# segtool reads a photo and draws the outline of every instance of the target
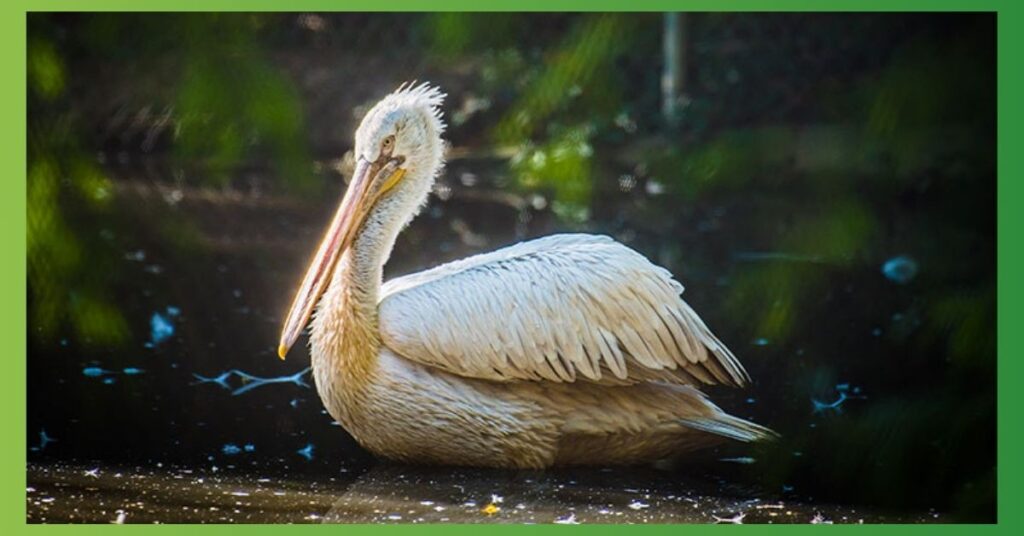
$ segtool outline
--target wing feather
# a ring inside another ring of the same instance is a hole
[[[654,265],[638,253],[607,237],[579,234],[549,236],[386,282],[379,307],[380,332],[385,345],[405,358],[461,375],[495,381],[595,382],[625,384],[651,381],[743,385],[750,379],[740,363],[680,296],[684,288],[666,270]]]

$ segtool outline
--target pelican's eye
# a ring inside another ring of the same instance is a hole
[[[384,156],[389,156],[393,150],[395,143],[395,135],[389,135],[382,141],[381,146],[381,151]]]

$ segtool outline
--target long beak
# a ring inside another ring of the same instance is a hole
[[[376,199],[384,191],[383,187],[370,199],[371,187],[376,176],[384,166],[379,162],[369,162],[361,158],[357,164],[347,191],[309,267],[290,309],[281,334],[278,351],[279,357],[283,360],[305,327],[319,299],[329,283],[339,258],[350,246]],[[390,186],[401,177],[402,170],[395,170],[385,186]]]

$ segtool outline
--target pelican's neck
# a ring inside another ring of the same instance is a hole
[[[362,315],[376,326],[376,315],[383,275],[383,268],[389,258],[398,234],[410,215],[402,213],[400,204],[386,199],[375,207],[340,263],[331,283],[331,287],[340,285],[348,288],[349,301],[346,305]]]
[[[402,204],[385,199],[374,208],[351,246],[340,259],[327,289],[320,301],[312,326],[313,364],[344,385],[343,389],[353,391],[370,378],[381,346],[378,324],[378,308],[383,270],[398,234],[410,214],[401,212]]]

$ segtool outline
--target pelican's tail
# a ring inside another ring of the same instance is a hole
[[[716,407],[718,410],[716,415],[709,417],[679,419],[684,426],[743,442],[750,442],[768,440],[774,440],[780,435],[767,427],[727,414]]]

